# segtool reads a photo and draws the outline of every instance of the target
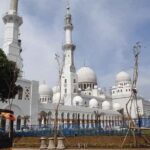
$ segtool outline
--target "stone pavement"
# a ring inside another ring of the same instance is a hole
[[[14,148],[11,150],[39,150],[39,149],[25,148]],[[85,149],[88,150],[123,150],[121,149]],[[65,149],[68,150],[86,150],[84,149]],[[150,148],[146,149],[147,148],[141,148],[143,149],[138,149],[141,150],[150,150]],[[137,148],[135,149],[122,149],[125,150],[138,150]]]

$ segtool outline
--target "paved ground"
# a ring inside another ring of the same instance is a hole
[[[38,150],[40,149],[36,149],[24,148],[14,148],[11,150]],[[150,148],[147,149],[143,148],[142,149],[140,148],[141,149],[138,148],[136,149],[122,149],[125,150],[150,150]],[[97,150],[122,150],[120,149],[94,149]],[[76,149],[66,149],[69,150],[78,150]],[[95,150],[93,149],[85,149],[88,150]],[[82,150],[86,150],[84,149],[79,149]]]

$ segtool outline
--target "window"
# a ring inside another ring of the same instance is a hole
[[[67,89],[65,89],[65,95],[67,93]]]
[[[76,89],[74,89],[74,93],[76,93]]]
[[[67,83],[67,79],[65,79],[65,83]]]
[[[25,91],[24,89],[25,93],[24,91],[25,96],[25,100],[30,100],[30,87],[25,87]]]
[[[90,89],[92,87],[90,83]]]
[[[76,79],[74,79],[74,83],[76,83]]]
[[[21,129],[21,116],[18,116],[17,119],[17,124],[16,129],[19,130]]]
[[[23,94],[23,88],[21,87],[19,87],[18,92],[18,99],[21,100],[22,100]]]
[[[79,106],[79,102],[76,102],[76,106]]]

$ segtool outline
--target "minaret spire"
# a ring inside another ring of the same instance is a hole
[[[10,0],[10,7],[7,13],[4,15],[3,19],[4,25],[5,23],[5,28],[3,50],[4,50],[6,54],[8,59],[15,62],[17,66],[20,71],[20,76],[22,76],[22,72],[23,62],[21,55],[22,50],[21,45],[21,41],[19,36],[20,34],[19,29],[23,22],[22,17],[21,18],[18,14],[18,0]]]
[[[10,3],[10,7],[9,11],[13,13],[17,13],[18,11],[18,0],[11,0]]]
[[[71,44],[72,42],[72,32],[73,28],[72,21],[72,17],[70,11],[70,6],[68,1],[66,9],[65,22],[64,31],[65,29],[65,43],[67,44]]]
[[[65,37],[65,41],[63,46],[64,54],[64,60],[62,73],[61,80],[61,96],[62,100],[64,97],[64,101],[65,105],[72,105],[72,100],[75,93],[76,95],[78,87],[77,80],[77,76],[75,67],[74,62],[74,55],[75,45],[73,44],[72,37],[73,26],[72,21],[72,16],[71,14],[69,2],[67,4],[65,17],[64,21],[65,23],[64,27]]]
[[[65,34],[65,42],[63,46],[63,51],[64,49],[65,53],[71,53],[66,55],[70,56],[69,55],[71,56],[67,58],[65,58],[65,63],[66,65],[69,64],[73,70],[73,67],[75,70],[74,63],[74,58],[73,53],[74,53],[73,51],[75,50],[75,46],[72,41],[72,32],[73,30],[72,17],[70,10],[70,6],[68,2],[67,4],[66,11],[65,20],[65,24],[64,28]]]
[[[66,6],[67,10],[67,14],[70,14],[70,5],[69,0],[67,0],[67,8]]]

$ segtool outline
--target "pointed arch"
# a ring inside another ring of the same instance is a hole
[[[67,128],[70,128],[70,113],[67,113]]]
[[[61,122],[62,126],[60,127],[64,128],[64,112],[62,112],[61,115]]]
[[[47,113],[45,111],[41,111],[39,114],[39,119],[38,117],[40,127],[42,125],[44,125],[44,127],[47,123]]]
[[[49,125],[51,125],[52,113],[50,110],[47,114],[47,120],[48,118],[47,123]]]
[[[17,118],[16,123],[16,130],[20,130],[21,128],[21,117],[20,114]]]

